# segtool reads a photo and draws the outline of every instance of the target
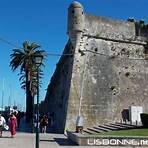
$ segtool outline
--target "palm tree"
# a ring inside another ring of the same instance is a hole
[[[29,122],[31,121],[33,113],[34,96],[36,93],[36,88],[37,84],[36,80],[37,68],[35,64],[35,60],[34,60],[36,55],[42,55],[44,59],[45,57],[45,51],[43,50],[37,50],[41,47],[38,44],[34,43],[34,42],[30,44],[28,41],[25,41],[23,44],[23,48],[17,49],[13,49],[13,53],[9,56],[11,57],[10,66],[12,70],[13,71],[14,71],[19,68],[20,68],[20,79],[22,87],[23,88],[26,90],[26,121]],[[42,75],[42,71],[40,71],[40,76]],[[43,66],[43,63],[42,64]]]
[[[34,96],[38,93],[36,92],[37,90],[37,77],[36,79],[37,73],[37,69],[33,68],[35,69],[32,69],[31,76],[31,82],[30,83],[32,96]],[[19,80],[21,83],[20,82],[21,88],[25,90],[26,88],[26,76],[25,78],[26,75],[24,71],[19,74],[20,76]],[[43,72],[40,68],[39,66],[39,78],[42,78],[43,74]],[[41,84],[41,80],[39,83],[39,86],[41,86],[42,82]]]

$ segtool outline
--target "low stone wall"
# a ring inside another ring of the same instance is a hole
[[[110,136],[106,135],[108,136],[100,135],[85,135],[73,132],[67,131],[68,138],[74,142],[78,145],[83,146],[129,146],[136,147],[134,146],[143,147],[148,147],[148,136],[139,136],[141,137],[137,136]]]

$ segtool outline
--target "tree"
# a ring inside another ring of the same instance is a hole
[[[23,48],[17,49],[13,49],[13,53],[9,56],[11,57],[10,66],[13,72],[14,71],[20,68],[20,72],[19,73],[20,75],[21,87],[26,90],[26,121],[29,122],[30,122],[33,117],[32,118],[33,112],[34,97],[36,93],[37,79],[36,80],[37,72],[37,68],[35,64],[35,60],[34,59],[36,55],[42,55],[44,59],[46,55],[44,50],[39,50],[40,46],[34,42],[30,44],[28,41],[25,41],[23,44]],[[43,74],[40,68],[40,74],[39,72],[40,78]],[[43,63],[42,64],[43,66]]]

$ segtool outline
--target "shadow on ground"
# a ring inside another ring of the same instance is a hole
[[[77,146],[77,144],[67,139],[63,138],[55,138],[51,140],[40,139],[40,142],[54,142],[52,143],[56,142],[58,145],[63,146]]]
[[[68,139],[62,138],[54,138],[57,143],[61,146],[77,146],[77,144],[72,141]]]
[[[11,138],[12,140],[12,137],[10,136],[2,136],[1,138],[0,136],[1,140],[3,138]]]
[[[48,140],[40,139],[41,142],[57,142],[54,140]]]

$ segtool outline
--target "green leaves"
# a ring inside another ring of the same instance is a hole
[[[12,50],[12,54],[10,54],[11,61],[9,66],[11,67],[12,71],[15,71],[16,69],[20,69],[19,75],[20,75],[19,81],[21,82],[21,87],[24,89],[26,89],[26,82],[29,81],[30,81],[30,88],[31,92],[35,95],[36,94],[37,82],[37,68],[34,62],[34,59],[36,55],[42,55],[43,57],[43,62],[44,60],[46,55],[47,55],[45,51],[43,50],[39,50],[39,49],[41,46],[34,42],[32,43],[28,43],[30,42],[26,41],[23,43],[23,47],[19,49],[14,49]],[[39,77],[41,78],[43,76],[43,72],[40,67],[39,70]],[[41,64],[44,65],[44,63]]]

